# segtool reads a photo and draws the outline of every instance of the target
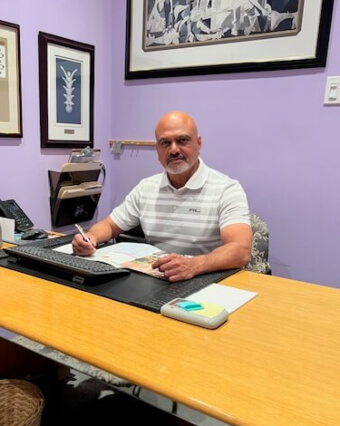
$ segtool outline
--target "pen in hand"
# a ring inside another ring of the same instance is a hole
[[[75,225],[75,226],[83,238],[84,240],[85,241],[92,245],[94,247],[93,243],[90,240],[85,234],[84,230],[83,229],[80,225],[76,224]]]

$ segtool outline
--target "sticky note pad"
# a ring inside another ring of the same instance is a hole
[[[186,300],[184,300],[177,303],[177,306],[188,311],[199,310],[204,309],[204,308],[200,303],[192,301]]]
[[[192,324],[211,329],[217,328],[220,325],[227,321],[228,317],[228,312],[221,306],[201,301],[194,301],[185,299],[177,298],[163,305],[160,311],[162,315]]]

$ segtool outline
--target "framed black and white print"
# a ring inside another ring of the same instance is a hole
[[[57,36],[39,32],[39,69],[40,91],[40,107],[41,147],[47,148],[66,147],[93,147],[94,70],[94,46],[87,44],[70,40]]]
[[[325,66],[326,62],[333,6],[333,0],[147,0],[127,0],[127,17],[125,79],[132,79],[196,75],[319,67]]]
[[[22,111],[21,88],[20,53],[20,27],[16,24],[0,21],[0,137],[23,137],[22,124]]]

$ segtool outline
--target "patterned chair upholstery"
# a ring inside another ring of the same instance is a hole
[[[250,217],[252,230],[253,230],[253,238],[252,253],[251,258],[249,262],[244,269],[255,272],[267,274],[271,274],[271,267],[269,263],[269,232],[268,227],[265,221],[259,216],[255,214],[251,213]]]

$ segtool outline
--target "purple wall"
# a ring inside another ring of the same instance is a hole
[[[110,154],[108,139],[153,139],[154,124],[163,113],[172,109],[186,110],[196,118],[203,141],[203,157],[208,164],[240,180],[247,192],[251,210],[261,215],[268,223],[270,230],[270,259],[274,274],[290,278],[326,285],[340,287],[338,264],[340,232],[340,204],[338,187],[340,180],[340,144],[338,137],[339,107],[322,106],[327,76],[340,76],[340,60],[335,41],[340,39],[340,27],[335,24],[340,21],[340,4],[335,4],[327,64],[326,68],[162,79],[124,81],[125,12],[126,2],[80,0],[52,2],[40,0],[1,0],[0,19],[18,23],[21,27],[24,133],[23,139],[0,139],[2,156],[0,173],[1,183],[0,198],[15,198],[27,211],[37,226],[50,228],[47,169],[58,170],[67,159],[68,150],[41,150],[39,139],[39,107],[37,38],[39,30],[96,45],[95,130],[95,146],[102,149],[102,157],[109,173],[97,218],[103,218],[141,178],[161,170],[153,148],[124,148],[121,155]],[[13,169],[19,174],[14,178]]]
[[[67,160],[70,149],[40,149],[40,142],[38,41],[39,31],[94,45],[95,49],[95,103],[94,116],[95,130],[94,135],[95,147],[101,149],[105,165],[109,162],[110,154],[109,144],[111,115],[110,106],[111,102],[112,82],[110,46],[112,37],[111,31],[113,18],[112,0],[93,1],[89,0],[56,1],[36,0],[0,0],[0,20],[20,24],[21,46],[21,59],[23,126],[24,135],[22,139],[0,138],[1,155],[0,176],[0,199],[14,198],[27,213],[37,227],[51,229],[51,220],[49,202],[48,170],[58,171]],[[96,217],[100,218],[106,215],[110,208],[109,201],[110,185],[106,184]],[[107,183],[111,180],[109,167],[107,167]],[[62,232],[74,227],[56,229]]]
[[[168,110],[181,109],[190,112],[196,119],[203,138],[203,157],[208,164],[240,180],[247,192],[252,211],[261,215],[268,223],[270,230],[270,261],[275,274],[286,277],[333,286],[340,286],[339,260],[340,214],[339,184],[340,180],[340,140],[338,136],[339,107],[323,107],[323,99],[327,76],[340,75],[340,58],[335,40],[340,40],[340,26],[335,23],[340,21],[340,4],[335,4],[327,67],[323,69],[265,72],[194,77],[123,81],[124,51],[121,47],[124,39],[125,25],[125,1],[115,5],[114,52],[111,137],[117,139],[152,139],[154,125],[159,116]],[[112,158],[112,180],[120,183],[112,187],[112,204],[116,204],[140,178],[159,170],[159,165],[153,149],[124,148],[124,153],[118,158]]]

